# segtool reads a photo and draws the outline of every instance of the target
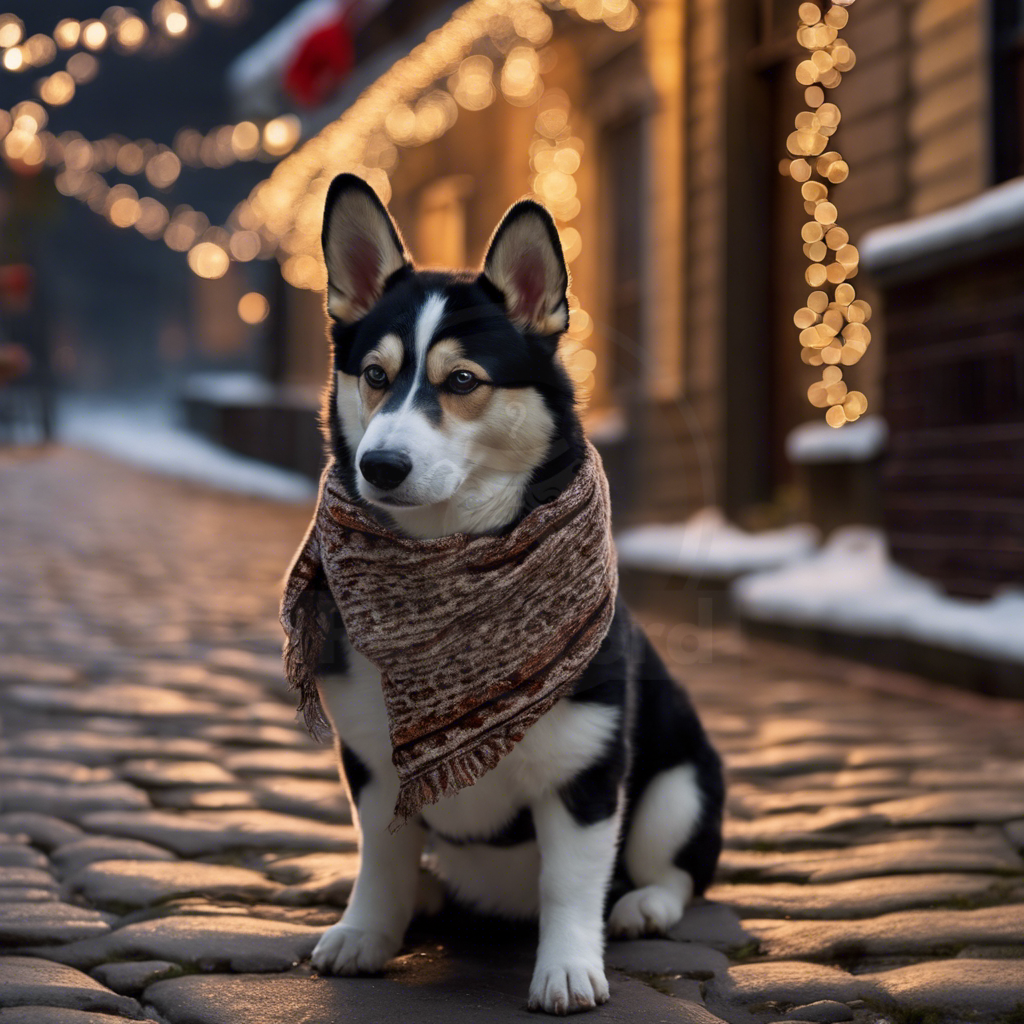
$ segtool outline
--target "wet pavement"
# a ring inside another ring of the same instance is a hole
[[[524,1020],[535,932],[448,912],[415,924],[403,954],[381,979],[317,979],[307,960],[320,931],[339,916],[357,867],[356,840],[330,752],[300,730],[281,677],[276,609],[279,581],[311,510],[225,494],[146,474],[72,448],[0,452],[0,1024],[90,1024],[148,1018],[175,1024]],[[728,763],[731,785],[726,849],[711,899],[692,906],[669,938],[610,944],[607,957],[613,998],[593,1020],[751,1024],[792,1021],[940,1024],[945,1021],[1024,1023],[1024,708],[946,692],[909,679],[792,653],[672,622],[648,621],[650,631],[694,696]]]

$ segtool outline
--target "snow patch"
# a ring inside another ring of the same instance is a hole
[[[851,462],[866,462],[877,457],[884,451],[888,438],[888,425],[881,416],[867,416],[838,430],[823,422],[812,421],[802,424],[790,432],[786,440],[786,452],[790,462],[797,464],[809,464]]]
[[[733,584],[732,593],[738,611],[752,619],[799,626],[820,627],[845,633],[902,638],[985,657],[1024,663],[1024,590],[1007,590],[986,602],[973,602],[946,596],[938,586],[892,563],[882,531],[865,527],[845,527],[836,531],[819,551],[804,561],[744,577]]]
[[[728,523],[719,508],[708,508],[697,513],[683,524],[647,525],[622,531],[616,538],[620,566],[629,568],[721,578],[730,578],[739,574],[778,566],[810,555],[820,538],[815,527],[800,525],[753,534]]]
[[[282,501],[304,503],[316,500],[316,485],[306,477],[238,455],[184,429],[175,423],[171,409],[155,405],[140,407],[116,406],[85,400],[69,399],[61,403],[58,419],[58,433],[61,441],[100,452],[152,471],[224,490]]]

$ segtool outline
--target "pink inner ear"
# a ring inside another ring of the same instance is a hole
[[[545,272],[543,259],[526,253],[519,261],[512,274],[514,293],[511,312],[513,317],[522,318],[533,321],[538,318],[545,293]]]
[[[357,237],[352,240],[346,252],[346,257],[352,290],[352,297],[359,305],[367,306],[375,300],[380,287],[380,255],[376,246],[366,237]]]

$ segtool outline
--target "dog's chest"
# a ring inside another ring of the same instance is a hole
[[[619,725],[617,707],[562,700],[532,727],[521,742],[495,768],[472,785],[420,812],[429,825],[449,837],[484,838],[502,829],[521,808],[566,784],[601,756]],[[348,673],[322,680],[321,698],[341,741],[365,762],[373,775],[386,777],[393,786],[397,784],[379,671],[364,657],[350,648]]]

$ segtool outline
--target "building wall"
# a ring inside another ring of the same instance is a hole
[[[637,487],[643,497],[635,516],[649,520],[673,520],[720,501],[721,375],[721,348],[724,281],[724,131],[725,13],[719,0],[693,0],[685,5],[685,21],[681,33],[686,72],[681,76],[682,102],[674,105],[682,132],[682,165],[678,179],[665,188],[674,188],[683,201],[682,220],[684,235],[681,258],[672,285],[682,297],[679,325],[672,332],[678,343],[679,388],[674,395],[657,395],[645,406],[639,427],[641,438],[642,472]],[[651,217],[661,216],[656,208]]]

